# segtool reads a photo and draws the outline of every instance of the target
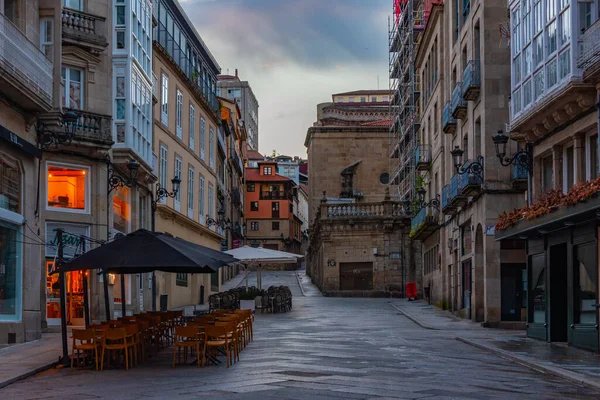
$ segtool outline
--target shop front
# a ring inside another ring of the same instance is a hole
[[[532,221],[523,221],[508,229],[496,232],[496,239],[504,239],[527,238],[527,336],[551,342],[563,342],[575,346],[595,351],[599,350],[598,281],[598,238],[600,231],[597,219],[600,214],[600,200],[595,198],[584,203],[562,208],[550,214]]]
[[[46,275],[46,320],[48,325],[60,325],[61,320],[59,275],[54,273],[55,263],[58,248],[57,229],[63,229],[63,258],[68,261],[84,250],[82,236],[89,236],[89,226],[85,225],[47,222],[46,227],[45,265]],[[85,326],[84,297],[84,285],[83,280],[88,278],[86,274],[80,271],[66,272],[66,289],[67,293],[66,300],[67,324],[75,326]]]

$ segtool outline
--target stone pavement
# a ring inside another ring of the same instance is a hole
[[[43,333],[42,339],[22,344],[15,345],[0,349],[0,389],[20,379],[30,376],[47,369],[52,368],[62,354],[61,339],[60,333]]]
[[[294,298],[294,309],[288,313],[274,314],[257,313],[255,323],[255,339],[240,355],[241,361],[228,370],[223,364],[199,369],[194,366],[181,365],[170,368],[170,349],[165,349],[149,362],[127,371],[115,369],[99,372],[83,369],[53,369],[0,389],[0,398],[14,399],[93,398],[128,399],[146,398],[169,399],[256,399],[265,400],[286,399],[311,400],[396,398],[401,399],[566,399],[599,399],[600,392],[547,374],[543,374],[455,340],[456,332],[474,335],[476,330],[423,329],[393,307],[391,299],[333,298],[300,295]],[[299,279],[294,271],[263,274],[265,284],[285,282],[290,286]]]
[[[492,353],[530,368],[600,390],[600,357],[595,353],[560,344],[552,344],[539,340],[527,338],[524,331],[489,329],[482,328],[480,324],[454,316],[450,313],[429,305],[423,301],[409,302],[405,300],[393,301],[392,306],[421,327],[432,330],[451,331],[459,341]]]

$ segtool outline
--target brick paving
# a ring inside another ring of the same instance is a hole
[[[223,365],[199,368],[183,365],[171,369],[169,349],[165,349],[149,363],[130,370],[108,370],[104,371],[57,369],[44,372],[0,390],[0,398],[14,399],[93,398],[128,399],[146,398],[191,399],[313,399],[320,400],[343,399],[540,399],[599,399],[600,392],[548,375],[542,374],[455,340],[453,331],[438,329],[425,329],[416,324],[391,305],[391,299],[350,299],[296,295],[292,312],[279,314],[256,314],[255,339],[241,354],[241,361],[228,369]],[[294,292],[299,291],[298,282],[309,285],[292,272],[263,272],[264,286],[274,283],[295,286]]]

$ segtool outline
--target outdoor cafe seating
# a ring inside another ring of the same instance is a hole
[[[224,356],[227,368],[240,360],[240,353],[253,338],[253,314],[251,310],[219,310],[190,321],[184,321],[182,310],[176,311],[142,313],[90,326],[86,329],[72,329],[72,342],[71,367],[93,365],[97,371],[109,366],[123,367],[127,370],[133,367],[144,363],[164,349],[172,347],[172,367],[181,364],[183,354],[183,363],[188,364],[188,356],[197,358],[192,362],[201,368],[210,363],[217,364],[222,362],[219,357]]]

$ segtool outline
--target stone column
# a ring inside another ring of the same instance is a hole
[[[586,165],[585,142],[585,134],[581,133],[577,133],[574,137],[574,183],[578,183],[582,182],[586,180]]]
[[[563,186],[563,175],[562,170],[563,166],[562,162],[563,150],[562,146],[558,145],[554,145],[552,149],[553,171],[553,189],[558,190],[562,190]]]

